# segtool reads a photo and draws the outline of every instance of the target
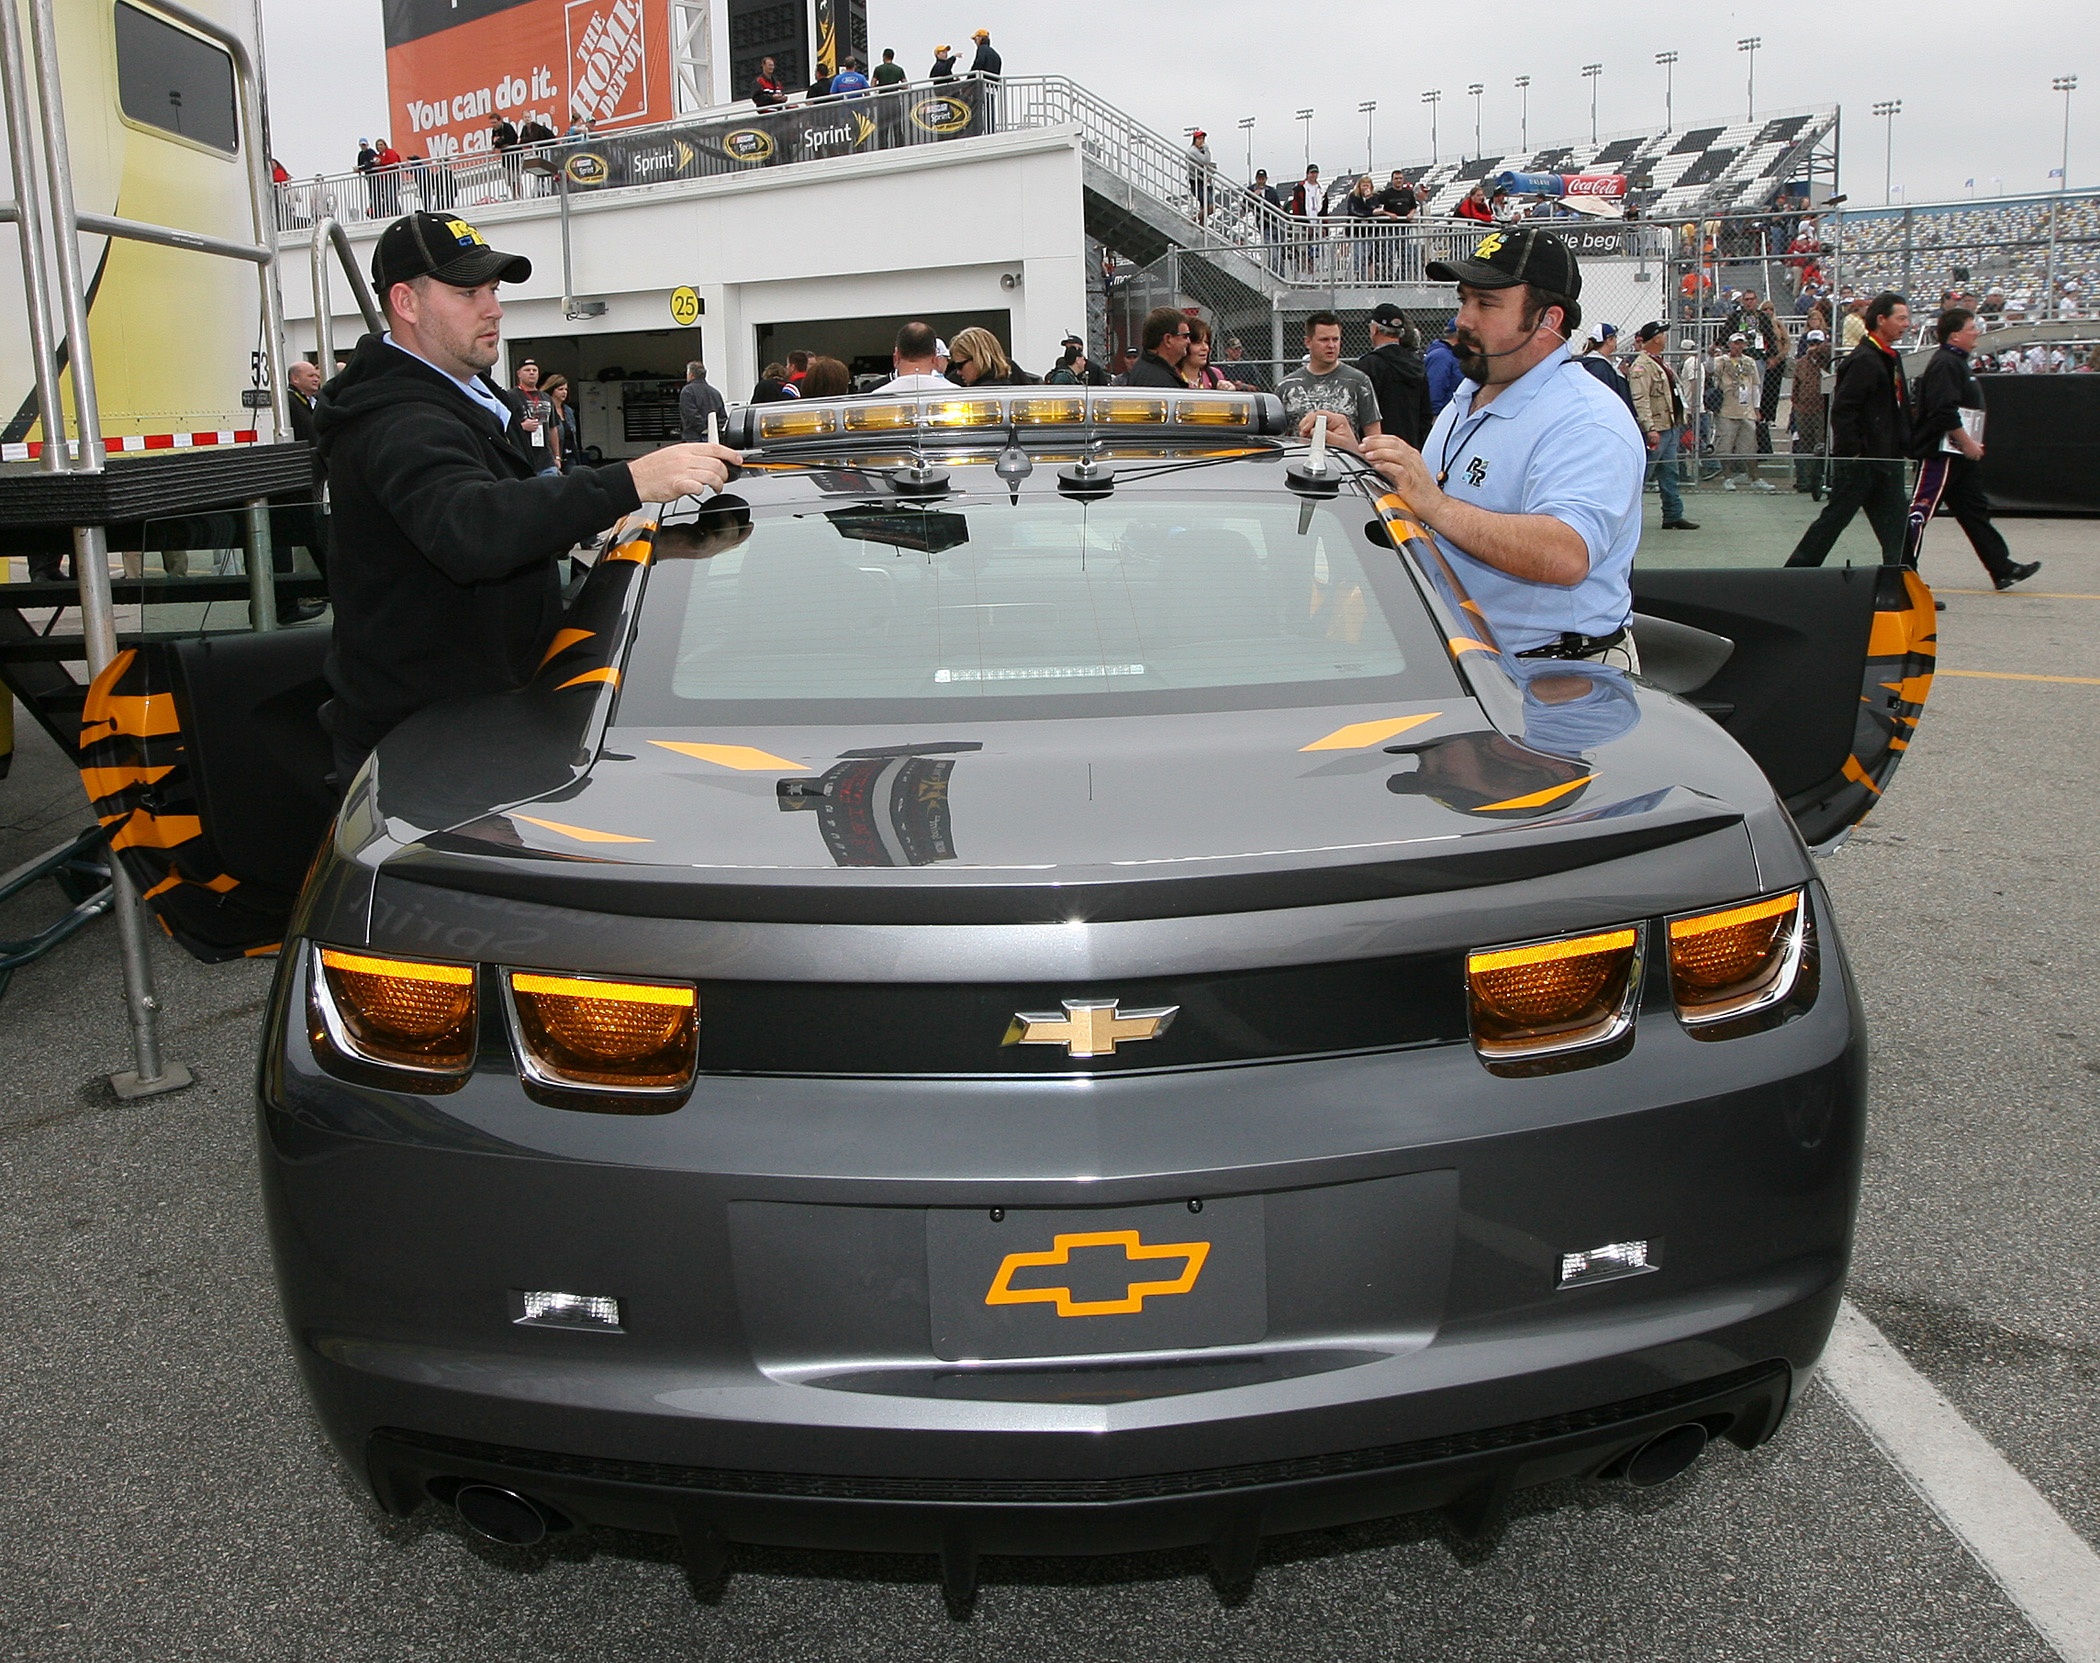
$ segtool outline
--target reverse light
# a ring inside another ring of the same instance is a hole
[[[1681,1020],[1694,1030],[1757,1014],[1777,1006],[1796,990],[1808,950],[1807,912],[1802,891],[1797,890],[1720,910],[1674,918],[1668,922],[1669,954],[1673,995]]]
[[[474,966],[389,958],[324,946],[316,948],[310,989],[315,1043],[351,1060],[456,1081],[470,1069],[475,1051],[476,1006]]]
[[[514,1291],[511,1295],[512,1322],[517,1325],[603,1332],[623,1332],[618,1298],[556,1291]]]
[[[1580,1252],[1561,1254],[1558,1286],[1563,1289],[1638,1275],[1660,1268],[1651,1260],[1651,1243],[1643,1239],[1608,1244]]]
[[[696,1067],[699,1014],[697,990],[690,985],[635,982],[513,971],[507,973],[510,995],[508,1006],[524,1072],[535,1083],[560,1089],[664,1095],[681,1092],[690,1085]]]
[[[1628,926],[1593,934],[1468,953],[1467,973],[1475,1048],[1488,1064],[1528,1063],[1609,1046],[1626,1035],[1633,1025],[1638,991],[1640,928]]]

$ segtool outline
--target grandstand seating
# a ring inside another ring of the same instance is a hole
[[[1764,117],[1754,121],[1667,131],[1651,129],[1605,136],[1600,141],[1546,146],[1533,151],[1442,162],[1433,166],[1402,166],[1423,194],[1431,215],[1449,215],[1476,180],[1501,172],[1626,173],[1642,215],[1655,219],[1748,213],[1769,205],[1783,185],[1805,175],[1808,157],[1830,137],[1838,118],[1835,109],[1826,108]],[[1330,189],[1330,202],[1353,181],[1342,178]]]
[[[2042,317],[2048,271],[2051,214],[2058,211],[2056,267],[2059,283],[2076,284],[2058,315],[2093,317],[2100,309],[2100,196],[2084,194],[1846,213],[1837,231],[1844,241],[1844,282],[1862,290],[1906,284],[1919,304],[1930,305],[1944,291],[1957,290],[1983,298],[1995,291],[2003,295],[2005,318]]]

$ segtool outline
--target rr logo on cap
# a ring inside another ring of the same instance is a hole
[[[484,238],[477,230],[462,220],[454,218],[446,220],[447,228],[461,246],[487,246]]]
[[[1483,260],[1491,258],[1505,246],[1507,239],[1503,233],[1497,232],[1484,237],[1475,249],[1474,258]]]

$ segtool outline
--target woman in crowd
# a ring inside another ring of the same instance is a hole
[[[842,361],[832,357],[817,356],[812,358],[800,385],[801,396],[808,398],[830,398],[844,396],[851,392],[851,377],[847,365]]]
[[[554,464],[564,473],[573,472],[583,453],[583,441],[577,429],[575,411],[569,408],[569,378],[565,375],[551,375],[540,383],[540,390],[554,407]]]
[[[1035,384],[1035,379],[1013,365],[997,338],[988,330],[975,326],[959,331],[951,344],[947,373],[949,378],[964,386],[1010,387]]]
[[[1193,316],[1190,320],[1190,339],[1188,349],[1179,368],[1183,380],[1190,388],[1202,390],[1231,390],[1236,385],[1218,368],[1210,362],[1215,343],[1211,324]]]

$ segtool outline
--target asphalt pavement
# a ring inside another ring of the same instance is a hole
[[[1725,1445],[1659,1491],[1572,1484],[1523,1494],[1491,1541],[1463,1545],[1433,1518],[1269,1541],[1245,1600],[1221,1604],[1199,1556],[989,1561],[972,1621],[947,1618],[930,1561],[737,1550],[718,1598],[696,1601],[667,1540],[606,1533],[530,1552],[484,1547],[434,1506],[401,1523],[382,1517],[325,1448],[306,1409],[278,1318],[256,1194],[250,1074],[269,965],[198,966],[158,944],[168,1048],[199,1080],[180,1095],[120,1105],[102,1078],[128,1062],[113,931],[102,923],[15,979],[0,1021],[0,1659],[450,1659],[855,1658],[1165,1659],[1235,1657],[1617,1660],[2048,1660],[2050,1648],[1827,1391],[1815,1386],[1773,1444],[1746,1454]],[[2100,897],[2095,894],[2100,532],[2085,522],[2008,522],[2017,552],[2047,562],[2027,593],[1990,595],[1951,524],[1935,526],[1925,564],[1947,603],[1939,681],[1889,801],[1826,867],[1875,1035],[1874,1105],[1852,1298],[2089,1543],[2100,1541],[2100,1214]],[[41,736],[26,730],[13,777],[0,782],[0,870],[87,820],[78,784]],[[39,896],[0,908],[0,938],[51,911]]]

